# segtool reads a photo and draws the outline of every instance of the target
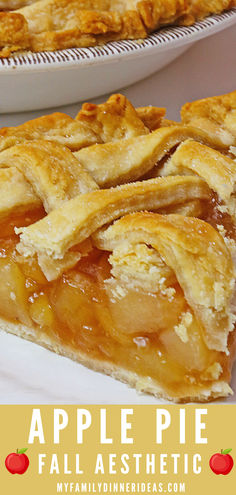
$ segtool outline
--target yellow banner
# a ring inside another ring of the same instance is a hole
[[[171,493],[191,495],[224,494],[233,495],[236,491],[236,469],[232,462],[236,456],[236,438],[235,427],[236,405],[166,406],[161,406],[35,406],[1,406],[1,494],[6,495],[35,495],[64,493],[103,494],[126,494]]]

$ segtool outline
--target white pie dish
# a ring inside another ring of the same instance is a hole
[[[102,47],[70,49],[54,52],[26,53],[9,58],[0,59],[0,90],[1,94],[0,107],[0,113],[5,113],[25,111],[61,106],[97,97],[106,93],[111,93],[140,80],[159,70],[179,56],[194,43],[201,39],[212,35],[236,23],[236,8],[221,14],[209,17],[188,27],[169,27],[161,30],[140,41],[126,41],[112,42]]]

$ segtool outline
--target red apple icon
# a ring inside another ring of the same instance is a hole
[[[231,449],[224,449],[226,450],[221,450],[221,453],[217,453],[212,456],[209,462],[210,467],[213,472],[218,475],[221,474],[226,475],[232,470],[234,463],[233,459],[229,453],[233,450]]]
[[[27,448],[17,450],[16,453],[11,453],[6,457],[5,461],[5,465],[8,471],[13,474],[21,474],[25,473],[28,468],[29,464],[29,460],[27,456],[25,453],[27,450]]]

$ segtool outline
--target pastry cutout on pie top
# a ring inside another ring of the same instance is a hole
[[[231,135],[235,120],[233,93],[218,100],[230,102],[221,120],[216,118],[217,138],[209,130],[208,121],[214,110],[215,98],[192,104],[191,119],[183,124],[165,121],[162,107],[145,107],[136,110],[124,96],[114,94],[104,105],[85,104],[75,120],[62,114],[43,117],[14,128],[0,129],[0,281],[0,324],[1,328],[118,378],[141,390],[176,401],[206,401],[232,394],[229,383],[236,350],[235,309],[235,162],[232,158],[231,141],[219,138],[229,120]],[[207,120],[206,128],[199,129],[192,116],[199,104]]]
[[[31,0],[6,0],[5,5],[1,0],[0,8],[14,8],[18,9],[11,12],[2,12],[0,20],[0,56],[7,57],[13,52],[18,51],[24,48],[33,51],[55,50],[73,47],[85,47],[104,44],[109,41],[127,39],[139,39],[144,38],[150,33],[162,26],[174,24],[181,25],[188,25],[213,13],[219,13],[236,5],[235,0],[118,0],[83,0],[79,2],[75,0],[41,0],[35,1]],[[7,36],[6,25],[12,25]],[[24,25],[24,29],[18,27],[20,23]]]

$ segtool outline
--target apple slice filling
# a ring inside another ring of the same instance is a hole
[[[21,215],[2,223],[0,245],[0,318],[15,323],[19,322],[51,337],[57,343],[68,347],[72,350],[79,350],[92,357],[121,366],[129,371],[162,383],[165,388],[172,396],[179,395],[181,389],[190,383],[205,388],[207,381],[211,382],[220,378],[228,380],[228,357],[223,353],[209,350],[204,341],[201,328],[186,300],[183,292],[174,274],[153,251],[149,246],[141,245],[132,254],[123,257],[122,267],[115,264],[116,252],[110,253],[92,247],[89,242],[79,262],[55,281],[48,282],[34,258],[30,259],[21,257],[15,249],[18,239],[14,232],[14,225],[25,226],[41,218],[44,214],[42,210],[38,210],[28,215]],[[131,272],[139,256],[139,268]],[[153,276],[149,279],[146,274],[150,270]]]

